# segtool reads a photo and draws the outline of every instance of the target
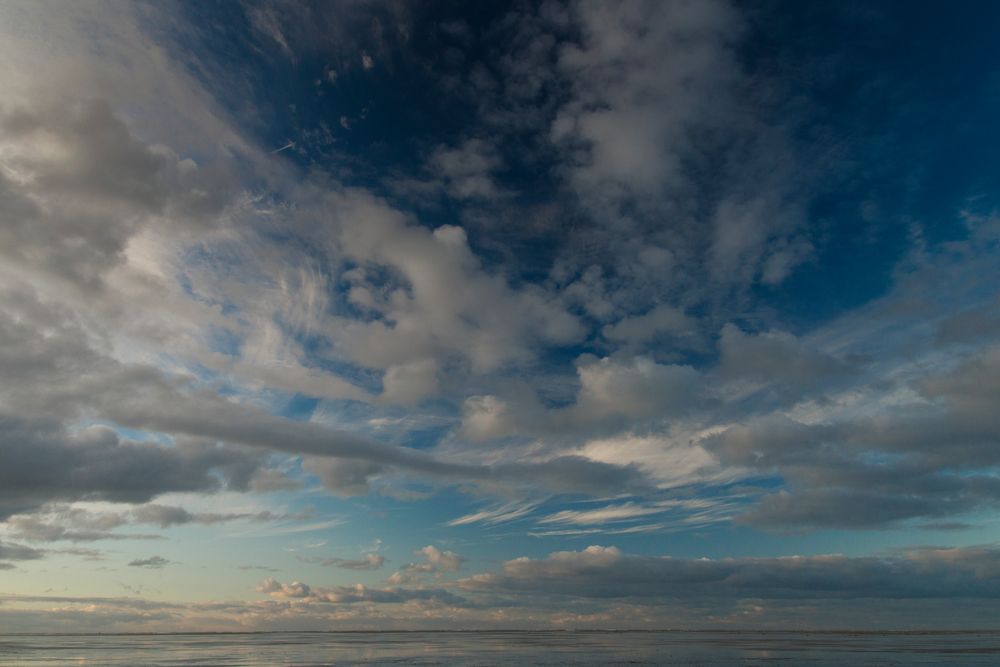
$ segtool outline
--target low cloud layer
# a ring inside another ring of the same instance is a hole
[[[65,615],[56,619],[60,627],[90,628],[87,617],[113,628],[137,630],[150,627],[276,629],[292,627],[321,628],[334,621],[356,629],[393,627],[414,629],[500,627],[518,628],[561,627],[633,628],[692,627],[744,627],[751,622],[762,627],[805,628],[844,627],[852,615],[864,614],[876,626],[893,628],[964,627],[997,608],[1000,591],[994,584],[1000,563],[995,546],[956,548],[922,547],[870,556],[819,555],[760,558],[689,559],[629,554],[614,547],[591,546],[581,550],[556,552],[542,558],[517,557],[490,571],[434,585],[388,586],[351,585],[327,587],[267,578],[255,585],[257,600],[202,603],[173,603],[137,598],[94,598],[63,596],[5,596],[3,614],[18,623],[31,622],[34,604],[60,605]],[[139,567],[162,567],[168,562],[155,556]]]

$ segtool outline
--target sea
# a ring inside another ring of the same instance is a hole
[[[715,631],[632,632],[575,631],[338,632],[291,632],[234,634],[32,634],[0,635],[0,664],[39,667],[78,665],[182,667],[194,666],[243,667],[282,665],[313,667],[324,665],[440,665],[459,666],[654,665],[687,666],[751,665],[815,666],[952,665],[1000,665],[1000,632],[968,631],[886,632]]]

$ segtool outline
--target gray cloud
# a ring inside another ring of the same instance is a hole
[[[129,562],[128,566],[133,567],[155,569],[161,569],[172,562],[160,556],[153,556],[145,559],[137,559]]]
[[[259,522],[309,519],[310,513],[280,514],[269,512],[193,513],[181,507],[152,504],[145,504],[123,512],[94,512],[70,506],[46,505],[31,514],[15,515],[7,518],[3,525],[17,538],[37,542],[67,541],[80,542],[107,540],[139,540],[162,539],[162,535],[130,532],[114,532],[116,528],[146,524],[156,525],[161,528],[189,524],[211,525],[231,521],[254,521]]]
[[[0,569],[12,569],[14,565],[7,561],[18,561],[39,559],[44,557],[45,551],[17,544],[0,542]]]
[[[836,381],[846,379],[853,370],[851,365],[817,349],[810,347],[786,332],[772,331],[749,335],[732,325],[727,325],[722,330],[719,342],[719,358],[717,370],[724,379],[754,382],[764,385],[765,391],[773,392],[787,401],[797,402],[810,397],[818,391],[828,391],[834,388]]]
[[[5,525],[17,538],[35,542],[69,541],[74,542],[88,542],[104,540],[136,540],[161,539],[160,535],[148,534],[124,533],[111,532],[110,528],[120,526],[121,522],[108,522],[105,527],[92,527],[93,523],[79,517],[60,517],[58,521],[47,520],[35,515],[18,515],[7,518]]]
[[[0,276],[4,285],[0,323],[0,514],[22,539],[78,541],[148,536],[112,532],[137,521],[161,527],[283,518],[272,514],[210,513],[146,504],[105,523],[78,515],[50,521],[31,514],[57,502],[100,500],[144,504],[167,492],[275,489],[294,483],[268,463],[270,454],[304,458],[303,469],[338,495],[359,495],[408,475],[506,498],[532,492],[617,496],[700,479],[704,469],[781,477],[787,488],[764,497],[741,520],[771,527],[875,527],[951,517],[996,506],[997,354],[981,347],[999,331],[989,305],[943,301],[948,307],[897,297],[890,320],[926,329],[949,359],[921,357],[930,367],[872,378],[910,352],[919,357],[922,343],[885,336],[881,368],[868,372],[830,331],[797,337],[779,330],[750,302],[750,286],[779,284],[813,251],[796,194],[809,178],[761,107],[739,92],[768,87],[746,80],[733,55],[741,18],[724,2],[559,3],[511,13],[501,21],[519,32],[471,82],[483,103],[483,127],[447,145],[431,144],[427,165],[468,228],[416,218],[371,193],[320,175],[304,179],[246,143],[179,63],[149,64],[149,42],[130,11],[103,12],[106,40],[95,50],[65,35],[81,16],[47,18],[66,74],[50,78],[10,50],[9,99],[0,111]],[[360,46],[343,25],[366,25],[379,9],[352,7],[344,24],[314,6],[264,4],[248,8],[254,40],[271,41],[288,60],[323,55],[327,86],[368,59],[379,73],[390,69],[397,36]],[[549,174],[560,200],[545,210],[513,202],[505,213],[488,208],[518,196],[504,189],[505,141],[525,135],[533,166],[559,162]],[[462,425],[429,451],[397,446],[409,433],[372,437],[365,419],[399,408],[445,412],[464,407]],[[336,425],[280,418],[277,405],[295,394],[359,404]],[[494,259],[517,254],[518,243],[571,227],[574,232],[530,279]],[[556,516],[562,526],[592,526],[603,515],[654,511],[651,504]],[[254,173],[254,193],[237,187],[237,162]],[[572,347],[576,367],[552,369],[549,361]],[[323,46],[317,25],[346,37],[342,46]],[[21,70],[53,85],[50,92],[20,82]],[[871,398],[881,401],[880,417],[856,405]],[[147,434],[133,439],[114,432],[120,426]],[[229,77],[242,102],[247,82]],[[344,560],[338,566],[359,569],[372,562]],[[717,365],[708,341],[719,330]],[[690,174],[713,173],[707,189]],[[209,70],[191,54],[190,71]],[[578,356],[578,344],[602,356]]]
[[[409,589],[396,587],[383,589],[371,588],[360,584],[333,588],[313,588],[304,583],[296,582],[289,584],[283,584],[272,578],[267,578],[257,587],[257,591],[281,599],[293,599],[340,605],[345,605],[365,602],[379,604],[399,604],[414,601],[429,602],[457,606],[466,604],[465,598],[443,589]]]
[[[952,315],[939,325],[936,337],[938,342],[944,345],[963,343],[967,344],[1000,339],[1000,318],[996,313],[998,304],[992,303],[985,307],[974,308]]]
[[[71,286],[95,289],[101,286],[104,274],[122,261],[127,240],[158,216],[168,216],[179,226],[204,223],[220,210],[229,195],[222,173],[198,167],[192,160],[182,160],[167,147],[146,145],[135,139],[105,101],[88,101],[0,109],[0,142],[9,148],[5,160],[8,174],[15,174],[16,182],[6,175],[0,179],[0,207],[6,223],[0,227],[0,243],[5,261],[31,272],[42,272],[62,279]]]
[[[137,523],[155,524],[162,528],[178,525],[192,524],[211,525],[219,523],[244,520],[261,522],[295,520],[300,520],[312,517],[311,513],[285,514],[279,514],[268,511],[256,512],[231,512],[227,513],[191,512],[181,507],[155,504],[148,504],[136,508],[131,513],[131,520]]]
[[[990,471],[997,463],[997,444],[1000,440],[1000,422],[993,407],[1000,396],[1000,355],[990,349],[947,372],[921,378],[915,388],[924,399],[875,417],[864,416],[822,423],[804,423],[778,416],[757,419],[705,439],[705,446],[727,464],[748,466],[759,471],[784,475],[792,489],[766,497],[744,520],[770,526],[822,526],[871,528],[915,518],[941,518],[995,506],[1000,499],[1000,480]]]
[[[843,599],[870,598],[1000,598],[997,576],[1000,571],[1000,553],[994,547],[944,548],[921,548],[887,555],[850,557],[838,555],[768,558],[688,559],[624,554],[615,547],[592,546],[582,551],[555,552],[545,559],[519,558],[505,562],[501,572],[478,575],[460,581],[463,589],[523,593],[536,596],[555,595],[577,598],[670,598]]]
[[[117,502],[144,502],[167,491],[214,491],[230,481],[239,486],[243,471],[248,467],[252,470],[255,464],[246,454],[228,448],[192,443],[169,448],[154,444],[122,440],[112,429],[93,427],[72,435],[58,423],[51,420],[19,418],[8,414],[0,414],[0,516],[5,517],[35,509],[49,502],[63,500],[107,500]]]
[[[677,417],[707,404],[706,384],[701,374],[690,366],[658,363],[647,357],[618,358],[584,355],[576,360],[576,370],[579,386],[574,402],[565,408],[545,409],[532,393],[521,391],[508,398],[490,395],[469,397],[464,401],[463,432],[469,438],[484,440],[514,435],[540,435],[548,437],[570,437],[616,432],[647,421]]]
[[[325,567],[336,567],[344,569],[359,571],[380,569],[386,560],[384,556],[374,553],[368,553],[359,559],[329,558],[318,558],[298,556],[299,561],[309,563],[316,563]]]
[[[555,552],[544,558],[521,557],[506,562],[496,571],[477,574],[447,586],[374,588],[362,585],[319,588],[300,582],[284,583],[268,577],[256,587],[268,599],[186,604],[134,598],[51,596],[2,596],[4,620],[17,629],[29,629],[44,621],[66,628],[88,628],[95,615],[105,627],[234,628],[321,628],[334,620],[361,629],[387,626],[397,628],[496,627],[496,615],[501,612],[508,627],[570,626],[628,628],[692,627],[704,628],[745,627],[749,621],[762,628],[857,627],[860,618],[870,627],[895,629],[933,627],[969,627],[978,618],[990,618],[997,608],[1000,559],[995,545],[958,548],[918,547],[870,556],[819,555],[758,558],[688,559],[628,554],[613,547],[593,546],[580,551]],[[31,604],[59,605],[61,612],[47,611],[44,619],[33,615]],[[83,605],[86,615],[78,618]]]
[[[0,392],[11,407],[27,414],[40,413],[71,419],[89,414],[126,427],[171,434],[178,446],[170,448],[148,443],[122,441],[111,429],[95,427],[75,435],[54,418],[5,415],[0,423],[0,437],[11,444],[0,449],[10,483],[2,490],[4,515],[21,513],[55,500],[96,499],[141,503],[168,491],[211,491],[224,487],[247,489],[262,466],[260,455],[216,444],[220,440],[231,444],[347,460],[320,471],[333,487],[357,492],[359,482],[389,466],[450,480],[508,484],[532,478],[561,488],[606,490],[642,478],[636,470],[568,457],[554,459],[540,466],[500,465],[489,467],[440,461],[424,453],[397,447],[315,423],[293,422],[192,386],[187,378],[170,377],[149,366],[123,364],[91,349],[84,331],[61,311],[38,301],[30,292],[18,292],[0,318],[0,335],[6,343],[0,364],[11,382]],[[104,460],[108,450],[118,452],[111,465],[91,466],[89,457]],[[35,327],[49,326],[49,336],[38,337]]]

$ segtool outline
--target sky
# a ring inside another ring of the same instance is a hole
[[[1000,58],[994,41],[1000,6],[990,2],[814,2],[694,0],[599,2],[160,2],[0,0],[0,628],[6,631],[212,631],[485,628],[980,628],[1000,612],[1000,186]]]

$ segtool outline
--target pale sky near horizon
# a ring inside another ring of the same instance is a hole
[[[1000,58],[995,45],[1000,6],[989,2],[727,2],[722,0],[593,2],[161,2],[0,0],[0,631],[133,631],[406,628],[979,627],[1000,612],[1000,214]]]

